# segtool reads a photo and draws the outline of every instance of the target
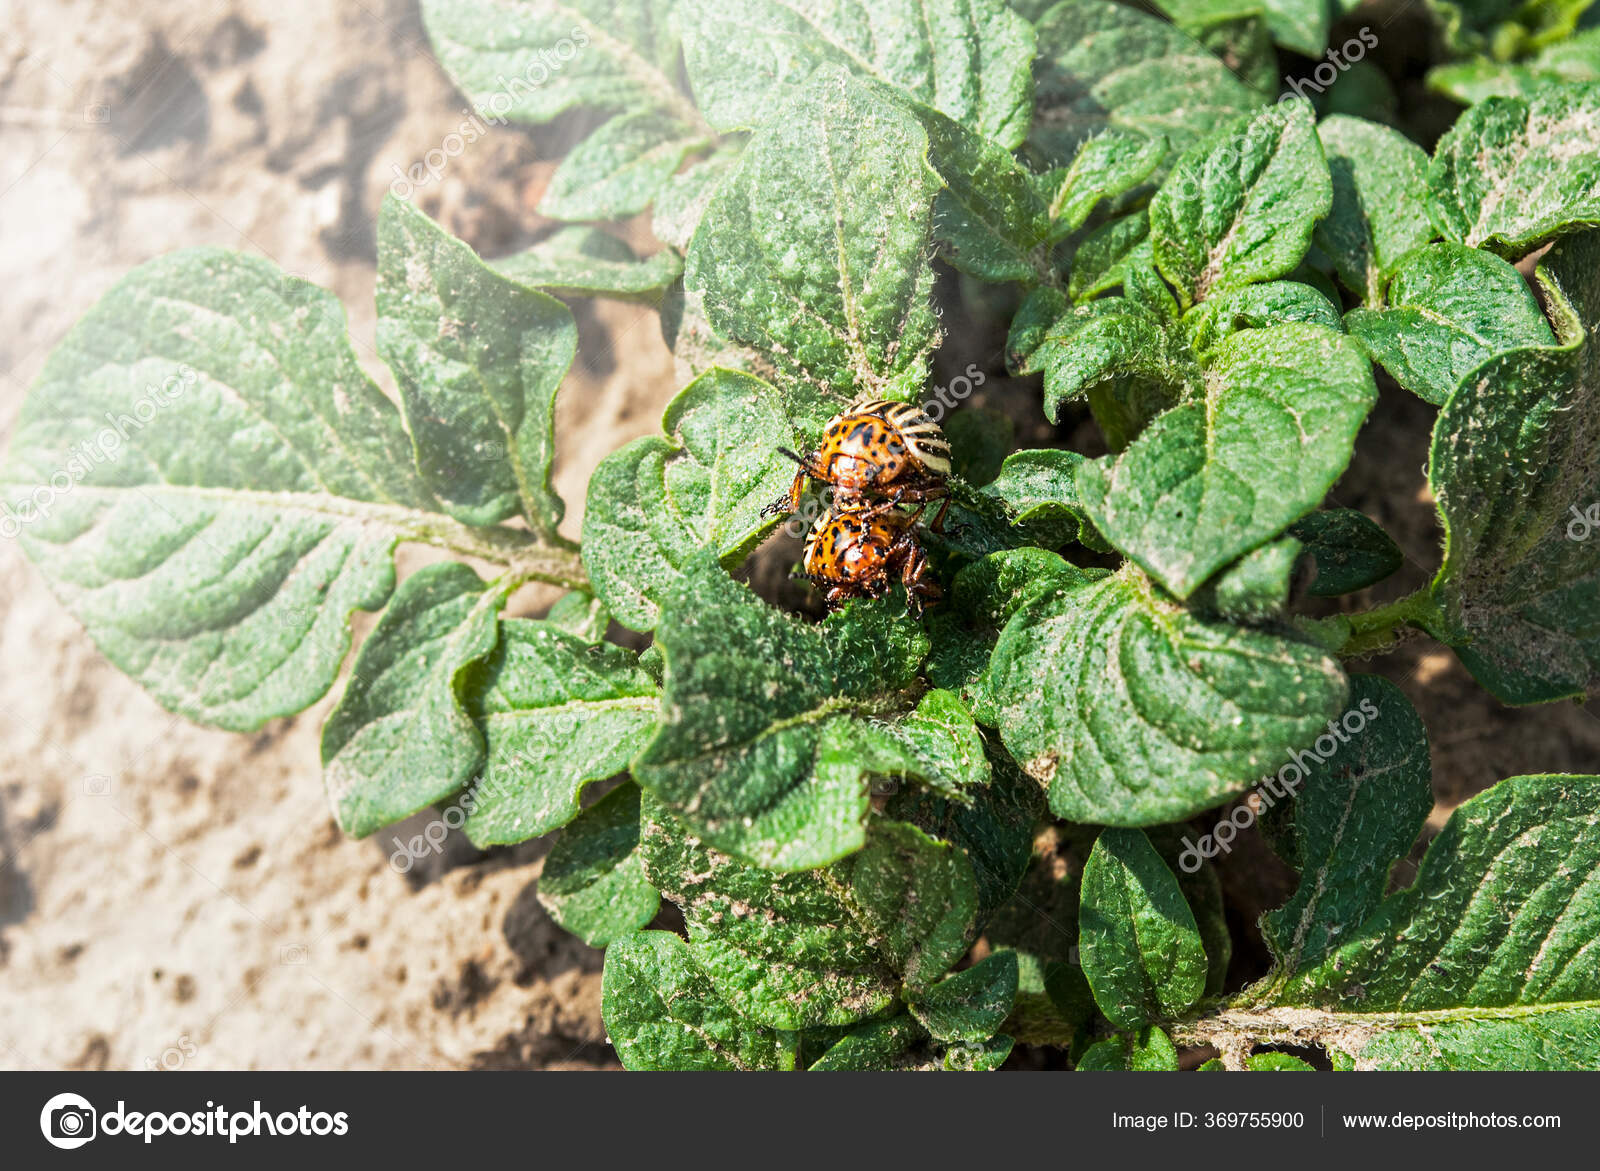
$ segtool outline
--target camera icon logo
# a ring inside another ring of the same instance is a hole
[[[48,1142],[59,1149],[74,1149],[87,1143],[97,1136],[97,1110],[84,1098],[74,1093],[61,1093],[50,1098],[43,1107],[40,1117],[41,1132]]]

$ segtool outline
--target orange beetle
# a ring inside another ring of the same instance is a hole
[[[858,504],[823,517],[809,534],[804,553],[804,577],[823,590],[824,600],[830,609],[853,597],[883,597],[888,591],[893,577],[897,575],[906,589],[909,607],[916,613],[942,596],[942,590],[928,573],[926,556],[916,536],[914,526],[922,510],[907,514],[889,504],[870,506]]]
[[[937,423],[916,405],[878,400],[866,400],[852,405],[826,425],[819,450],[807,457],[784,449],[779,450],[800,466],[789,492],[763,510],[763,516],[796,512],[808,482],[814,480],[831,487],[837,506],[845,509],[869,496],[888,496],[896,502],[919,503],[943,497],[948,506],[948,489],[944,480],[951,473],[950,447]],[[938,532],[946,510],[942,507],[932,526]]]

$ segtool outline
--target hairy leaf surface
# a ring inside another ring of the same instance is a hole
[[[1289,752],[1315,738],[1323,722],[1342,710],[1347,684],[1338,664],[1311,646],[1263,631],[1204,621],[1156,596],[1150,584],[1133,570],[1080,585],[1061,584],[1032,596],[1013,613],[995,648],[987,685],[1006,747],[1031,775],[1048,785],[1051,812],[1072,821],[1130,826],[1179,820],[1221,803],[1282,763]]]
[[[468,707],[484,738],[487,761],[463,830],[476,845],[511,844],[546,833],[578,816],[583,787],[625,770],[630,759],[642,749],[656,725],[658,704],[655,684],[626,649],[603,643],[593,644],[543,621],[510,618],[502,623],[500,642],[484,662],[469,672],[463,684]]]
[[[444,514],[416,472],[398,413],[361,369],[344,331],[344,314],[333,296],[259,259],[210,248],[165,256],[132,271],[103,296],[48,358],[17,420],[4,473],[1,520],[110,660],[172,710],[199,721],[243,731],[308,706],[329,689],[350,645],[349,613],[383,606],[395,584],[391,553],[396,541],[430,539],[494,550],[492,534],[474,535]]]

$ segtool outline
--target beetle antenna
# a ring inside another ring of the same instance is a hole
[[[783,447],[779,447],[775,449],[781,454],[789,458],[803,468],[809,469],[809,461],[805,458],[791,450]]]

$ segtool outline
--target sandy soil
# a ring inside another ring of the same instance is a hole
[[[14,546],[1,544],[0,565],[0,1068],[448,1068],[612,1065],[598,1013],[599,955],[556,930],[532,897],[542,844],[479,855],[459,843],[404,877],[388,867],[389,841],[349,842],[333,828],[322,795],[316,735],[330,702],[244,738],[174,720],[104,660]],[[257,252],[340,293],[368,367],[388,385],[372,348],[373,217],[396,166],[407,167],[459,123],[462,103],[433,63],[408,0],[245,0],[209,6],[162,0],[120,6],[57,0],[11,8],[0,30],[0,280],[0,442],[48,350],[110,284],[138,262],[182,246],[211,243]],[[1448,655],[1420,640],[1366,666],[1401,682],[1435,735],[1436,827],[1451,806],[1503,776],[1532,771],[1593,771],[1600,762],[1600,723],[1594,703],[1510,712],[1479,691]],[[632,306],[580,307],[581,357],[563,392],[559,481],[576,527],[588,472],[605,452],[653,428],[675,380],[652,313]],[[488,255],[511,251],[547,226],[532,212],[563,134],[504,129],[473,145],[418,202]],[[1439,540],[1421,485],[1429,417],[1419,402],[1391,393],[1335,500],[1370,511],[1403,541],[1411,565],[1378,593],[1383,601],[1423,582]],[[1041,421],[1033,388],[1006,382],[997,370],[975,403],[1011,413],[1029,444],[1068,439]],[[1275,859],[1241,842],[1224,870],[1233,893],[1256,892]],[[512,609],[532,613],[551,599],[530,591]]]
[[[482,855],[457,847],[403,878],[387,865],[392,842],[345,840],[332,825],[321,791],[317,733],[330,702],[244,738],[173,719],[103,659],[13,544],[4,543],[0,558],[0,1067],[382,1068],[610,1065],[598,1011],[600,956],[557,930],[532,897],[542,846]],[[458,125],[462,100],[430,59],[413,4],[398,0],[261,0],[209,6],[174,0],[117,5],[54,2],[9,6],[0,33],[0,291],[6,329],[0,341],[0,440],[51,346],[111,283],[139,262],[185,245],[216,244],[255,252],[337,291],[346,304],[359,351],[384,381],[373,347],[373,217],[390,180]],[[559,479],[575,534],[588,473],[606,451],[653,428],[672,386],[672,363],[650,310],[605,304],[579,310],[583,356],[563,390]],[[489,255],[512,251],[548,225],[531,211],[562,142],[508,128],[481,139],[417,196],[420,205]],[[533,590],[512,604],[525,613],[550,601]]]

